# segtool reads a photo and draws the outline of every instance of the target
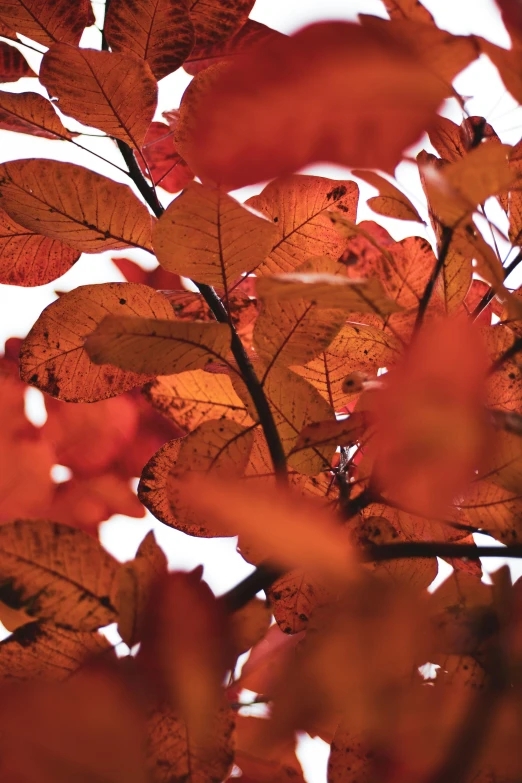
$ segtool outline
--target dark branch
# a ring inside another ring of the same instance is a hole
[[[221,600],[229,612],[234,612],[240,609],[250,602],[260,590],[266,590],[271,587],[274,582],[282,576],[284,572],[268,564],[262,564],[255,569],[252,573],[237,585],[222,596]]]
[[[424,559],[438,557],[456,558],[474,560],[485,557],[522,558],[522,544],[514,544],[506,547],[492,546],[479,546],[472,544],[466,544],[439,542],[402,542],[404,543],[378,545],[368,548],[363,555],[363,560],[370,562],[376,562],[400,559],[420,558]]]
[[[417,316],[414,329],[416,333],[422,325],[426,311],[432,296],[435,285],[446,260],[453,235],[453,229],[448,227],[443,227],[441,243],[438,257],[424,291],[420,300]]]
[[[495,295],[495,291],[491,289],[484,294],[484,295],[473,311],[470,315],[471,320],[476,320],[487,306],[493,299]],[[521,250],[505,269],[504,276],[504,281],[522,261],[522,252]]]

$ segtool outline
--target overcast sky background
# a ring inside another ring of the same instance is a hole
[[[116,517],[101,526],[101,537],[104,544],[120,560],[132,558],[142,538],[153,527],[159,542],[167,553],[171,566],[186,569],[205,563],[204,576],[216,592],[223,592],[244,577],[252,569],[235,553],[235,541],[194,539],[168,528],[147,515],[143,520]],[[83,256],[67,274],[50,284],[33,289],[0,285],[0,349],[8,336],[25,336],[45,306],[56,298],[55,290],[68,291],[82,284],[124,280],[107,254]],[[516,143],[522,134],[522,112],[506,91],[494,68],[486,58],[482,57],[456,79],[455,86],[459,93],[470,98],[466,105],[469,113],[485,116],[506,143]],[[380,0],[257,0],[251,17],[284,33],[292,33],[304,25],[320,20],[355,20],[358,12],[386,16]],[[440,27],[458,34],[479,34],[502,46],[509,46],[509,40],[493,0],[425,0],[426,7],[431,11]],[[70,144],[0,131],[0,161],[38,157],[58,159],[80,164],[127,184],[129,180],[115,168]],[[304,742],[300,754],[310,783],[324,782],[328,747],[319,740]],[[181,96],[191,78],[182,69],[160,81],[158,120],[162,111],[178,107]],[[398,170],[398,180],[424,216],[426,214],[415,166],[403,162]],[[77,141],[115,163],[123,165],[114,143],[108,139],[82,137]],[[419,225],[376,217],[398,239],[415,232],[432,240],[432,236]],[[28,394],[28,410],[35,423],[43,423],[46,414],[39,391],[31,389]],[[1,89],[16,92],[27,90],[46,92],[34,79],[23,79],[15,83],[1,85]],[[306,172],[341,178],[349,177],[349,171],[333,166],[318,165],[306,168]],[[156,264],[146,252],[127,250],[111,254],[132,258],[150,268]],[[457,123],[464,119],[456,101],[448,101],[442,111]],[[84,33],[82,45],[99,49],[99,33],[93,28]],[[40,56],[22,45],[21,50],[33,67],[38,68]],[[261,186],[244,189],[236,194],[240,201],[262,190]],[[503,229],[507,226],[500,210],[493,210],[490,217]],[[95,1],[93,5],[100,25],[103,19],[103,3]],[[363,200],[376,192],[363,182],[361,189]],[[374,218],[374,214],[363,206],[359,212],[359,219]],[[161,191],[165,206],[173,197]],[[508,281],[513,288],[522,282],[520,278]],[[490,561],[486,564],[489,569],[497,568],[499,563]],[[78,129],[78,125],[67,119],[68,128]],[[507,254],[507,245],[501,245]]]

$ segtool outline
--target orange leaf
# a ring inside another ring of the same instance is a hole
[[[51,139],[71,139],[73,134],[65,128],[53,107],[52,103],[37,93],[28,92],[19,94],[10,93],[3,91],[0,96],[0,129],[8,130]]]
[[[29,333],[21,347],[20,370],[23,380],[62,400],[78,402],[92,402],[116,395],[150,380],[150,376],[123,371],[113,366],[100,367],[93,365],[84,347],[85,340],[109,312],[139,313],[166,319],[174,317],[167,300],[158,292],[146,286],[132,283],[109,283],[79,287],[65,294],[46,308]]]
[[[394,40],[386,29],[370,29],[353,24],[333,22],[313,25],[288,38],[269,41],[250,55],[236,60],[233,65],[214,75],[213,88],[194,104],[193,94],[197,94],[201,73],[191,84],[182,103],[180,125],[184,124],[186,111],[191,112],[192,140],[186,142],[181,152],[197,174],[230,189],[290,173],[312,162],[325,160],[351,166],[373,166],[390,172],[399,161],[403,150],[415,141],[435,117],[435,112],[446,91],[444,85],[424,68],[421,59],[403,42]]]
[[[53,45],[41,61],[40,80],[51,96],[58,98],[58,106],[62,112],[89,126],[98,128],[108,135],[123,140],[137,150],[141,147],[156,110],[157,98],[157,85],[148,64],[126,54],[75,48],[65,44]]]
[[[131,246],[151,249],[151,217],[146,208],[127,186],[115,182],[80,166],[49,160],[30,159],[14,161],[0,166],[0,204],[14,220],[32,231],[66,243],[82,252],[96,252],[107,249],[116,249]],[[87,198],[78,199],[78,192],[88,194]]]
[[[23,77],[31,77],[36,75],[21,53],[16,47],[12,46],[2,40],[0,43],[0,83],[5,83],[14,82]]]
[[[62,41],[69,44],[78,45],[84,28],[94,24],[94,15],[89,0],[79,0],[72,5],[69,0],[54,0],[42,3],[41,0],[2,0],[0,7],[0,19],[3,24],[47,47],[58,41]]]
[[[189,3],[176,0],[156,0],[152,3],[143,0],[139,0],[131,5],[124,0],[113,0],[108,9],[104,29],[108,41],[113,51],[132,54],[147,61],[153,74],[158,80],[178,69],[191,52],[194,42],[193,24],[189,16]]]

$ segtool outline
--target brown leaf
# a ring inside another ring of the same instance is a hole
[[[155,226],[153,239],[155,251],[162,266],[168,270],[208,284],[225,288],[243,273],[256,270],[268,254],[274,243],[277,231],[271,223],[254,214],[225,193],[195,182],[189,184],[181,195],[173,201]]]
[[[190,6],[189,15],[194,27],[195,39],[195,47],[209,46],[217,42],[225,41],[237,32],[245,23],[254,4],[255,0],[193,0]]]
[[[3,24],[47,47],[58,41],[62,41],[69,44],[78,45],[84,28],[94,24],[94,15],[89,0],[80,0],[72,5],[68,0],[54,0],[43,3],[39,0],[4,0],[0,6],[0,19]]]
[[[0,96],[0,129],[7,130],[52,139],[71,139],[73,134],[65,128],[53,107],[52,103],[39,94],[30,92],[18,94],[3,91]]]
[[[40,235],[19,225],[4,211],[0,209],[0,283],[11,285],[34,286],[43,285],[62,276],[79,258],[80,252],[57,240]]]
[[[361,438],[365,431],[367,426],[363,412],[358,412],[345,419],[321,421],[310,424],[303,429],[298,438],[294,451],[313,446],[317,448],[322,446],[329,445],[348,447],[352,446]]]
[[[141,543],[134,559],[124,564],[120,570],[119,578],[118,605],[119,609],[118,632],[131,649],[142,638],[145,615],[155,583],[167,573],[167,559],[163,551],[157,543],[153,531],[150,531]]]
[[[231,336],[229,325],[219,323],[193,323],[174,320],[173,314],[166,320],[125,316],[106,316],[85,342],[86,351],[96,364],[114,364],[124,370],[152,375],[165,375],[203,368],[212,361],[223,361],[228,353]]]
[[[246,408],[234,390],[229,375],[209,373],[200,370],[194,370],[169,376],[161,376],[144,388],[144,394],[151,404],[164,415],[186,431],[192,431],[205,420],[226,418],[245,425],[252,423]]]
[[[19,50],[15,47],[10,45],[4,41],[0,41],[0,83],[5,83],[14,82],[23,77],[32,77],[36,75]]]
[[[487,481],[477,481],[472,484],[465,497],[459,505],[472,525],[483,530],[490,535],[506,544],[522,542],[522,496]]]
[[[151,3],[141,0],[130,4],[124,0],[113,0],[107,12],[104,31],[112,51],[121,52],[134,55],[147,61],[156,79],[161,79],[179,68],[191,52],[194,42],[193,24],[189,16],[189,3],[176,0],[155,0]]]
[[[270,603],[275,618],[282,631],[287,634],[295,634],[306,630],[310,616],[315,608],[331,600],[332,592],[322,580],[317,578],[317,574],[300,569],[290,571],[275,581],[271,588],[267,589],[267,597]]]
[[[27,159],[3,164],[0,168],[0,204],[14,220],[30,230],[61,241],[82,252],[95,252],[132,246],[151,250],[151,217],[146,208],[127,186],[112,181],[85,168],[68,163],[39,159]],[[78,192],[88,194],[88,198],[78,200]]]
[[[193,174],[183,159],[176,150],[173,139],[173,130],[163,123],[152,122],[147,132],[141,150],[144,160],[138,155],[138,163],[143,173],[147,176],[151,176],[155,186],[159,186],[171,193],[176,193],[183,189],[193,178]]]
[[[346,243],[332,226],[327,214],[332,209],[339,210],[351,220],[355,220],[359,190],[356,183],[348,180],[341,181],[308,175],[294,175],[274,180],[269,183],[260,194],[247,200],[246,204],[265,215],[277,227],[277,238],[267,258],[257,270],[257,274],[272,274],[292,271],[309,257],[324,255],[336,259],[341,256]]]
[[[199,783],[206,780],[216,783],[225,779],[232,765],[234,754],[233,730],[234,726],[234,714],[228,705],[221,708],[216,717],[213,726],[213,741],[214,751],[210,756],[207,750],[199,746],[188,732],[185,723],[165,705],[151,713],[148,723],[148,764],[153,783],[171,783],[182,780],[188,783]]]
[[[246,428],[233,421],[222,419],[203,422],[183,439],[169,441],[147,464],[143,470],[138,490],[140,500],[163,523],[194,536],[207,537],[238,534],[234,529],[224,535],[223,530],[214,527],[212,516],[203,516],[193,509],[192,504],[183,491],[183,485],[191,474],[196,474],[204,485],[212,472],[218,475],[242,475],[248,461],[254,438],[252,428]]]
[[[58,106],[61,111],[86,125],[98,128],[110,136],[120,139],[136,149],[141,148],[147,131],[155,113],[157,101],[157,84],[147,64],[133,56],[112,52],[101,52],[89,49],[78,49],[65,44],[56,44],[44,55],[40,71],[40,80],[51,96],[58,99]]]
[[[29,333],[22,346],[20,362],[20,371],[23,380],[60,399],[77,402],[92,402],[116,395],[150,380],[150,375],[140,375],[123,371],[111,366],[100,367],[93,365],[84,347],[85,339],[106,316],[108,312],[137,312],[166,319],[173,317],[169,303],[161,294],[146,286],[130,283],[109,283],[79,287],[65,294],[46,308]]]
[[[228,61],[232,59],[269,39],[281,38],[283,34],[252,19],[247,19],[241,28],[231,36],[226,39],[213,44],[194,47],[183,65],[185,71],[191,75],[195,75],[206,68],[223,61]]]
[[[363,180],[378,190],[379,196],[368,199],[368,204],[374,212],[389,217],[405,220],[411,220],[422,223],[424,222],[411,202],[397,187],[384,178],[374,172],[370,171],[353,170],[351,174]]]
[[[102,548],[98,541],[79,530],[62,525],[44,521],[23,520],[0,526],[0,568],[2,575],[2,584],[0,588],[0,599],[13,608],[25,608],[31,615],[75,630],[90,631],[113,622],[116,618],[115,604],[119,564]]]
[[[192,139],[180,151],[196,174],[230,189],[291,173],[314,161],[327,161],[351,166],[376,167],[389,171],[397,164],[402,153],[434,119],[436,109],[448,89],[425,68],[420,56],[401,40],[394,40],[386,28],[371,29],[350,23],[333,22],[310,26],[288,38],[270,40],[251,54],[237,59],[214,77],[213,90],[197,100],[192,97],[208,70],[197,76],[191,84],[181,105],[181,126],[185,121],[186,106],[191,115]],[[372,135],[372,144],[368,144],[369,127]]]
[[[63,680],[67,678],[89,660],[99,654],[106,658],[112,647],[105,637],[98,633],[71,630],[70,628],[62,628],[51,623],[31,622],[16,629],[12,635],[0,643],[0,680],[24,680],[28,679]]]

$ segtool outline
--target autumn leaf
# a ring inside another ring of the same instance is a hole
[[[0,283],[12,285],[34,286],[43,285],[63,275],[79,258],[80,252],[57,240],[36,233],[19,225],[4,211],[0,209]]]
[[[0,96],[0,129],[19,132],[50,139],[71,139],[73,134],[65,128],[53,107],[52,103],[39,94],[30,92],[18,94],[3,91]]]
[[[346,243],[332,227],[327,212],[338,210],[351,220],[355,220],[358,198],[358,187],[355,182],[333,180],[318,176],[304,175],[294,175],[274,180],[269,183],[260,194],[247,200],[246,204],[265,215],[277,228],[277,236],[268,256],[256,271],[258,275],[292,271],[309,257],[326,256],[337,259],[342,255]]]
[[[160,263],[165,269],[213,286],[228,287],[241,273],[255,271],[269,253],[275,241],[277,231],[271,223],[257,216],[226,194],[198,183],[190,183],[181,195],[173,201],[155,226],[153,238],[154,248]]]
[[[307,567],[334,582],[346,583],[355,577],[356,571],[353,553],[335,519],[318,506],[296,495],[275,487],[252,487],[244,482],[227,481],[208,475],[205,479],[205,493],[198,492],[197,487],[201,488],[201,479],[195,476],[188,477],[179,488],[181,498],[200,514],[212,514],[212,525],[225,536],[231,531],[238,531],[242,539],[263,554],[262,558],[283,569]]]
[[[429,24],[435,24],[432,16],[419,0],[383,0],[386,10],[392,19],[409,19]]]
[[[181,105],[181,125],[184,121],[185,105],[191,114],[192,140],[181,149],[183,155],[196,174],[230,189],[291,173],[309,163],[324,160],[349,166],[374,167],[389,171],[398,163],[404,148],[412,144],[432,121],[445,92],[444,85],[427,71],[418,55],[383,29],[370,29],[353,24],[333,22],[313,25],[288,38],[270,41],[214,76],[213,89],[195,103],[192,95],[197,92],[200,78],[209,72],[205,70],[193,80]],[[372,145],[368,144],[368,127],[372,134]],[[236,131],[232,136],[228,130],[232,125]],[[295,115],[300,117],[299,125],[294,123]]]
[[[194,47],[208,46],[221,41],[225,41],[235,34],[244,24],[256,0],[193,0],[189,10],[189,15],[194,27],[195,38]]]
[[[110,136],[120,139],[136,149],[141,147],[156,110],[157,98],[157,84],[147,64],[133,56],[112,52],[99,52],[95,50],[75,48],[65,44],[53,45],[41,61],[40,80],[51,96],[58,99],[57,104],[61,111],[86,125],[98,128]],[[88,93],[89,101],[84,99]]]
[[[195,46],[183,65],[185,71],[191,75],[195,75],[206,68],[223,61],[227,61],[250,50],[268,39],[283,37],[281,33],[253,19],[247,19],[237,32],[223,40],[209,45]]]
[[[124,564],[120,570],[119,579],[118,604],[119,610],[118,632],[131,649],[142,637],[145,615],[155,583],[167,573],[167,558],[157,543],[153,531],[150,531],[141,543],[134,559]]]
[[[152,72],[158,80],[178,69],[188,57],[194,45],[194,33],[193,24],[188,12],[188,3],[171,0],[156,0],[152,4],[142,0],[130,5],[123,0],[113,0],[108,9],[104,27],[104,31],[112,51],[134,55],[146,61],[150,66]]]
[[[173,130],[163,123],[152,122],[146,134],[141,150],[143,158],[138,155],[138,163],[145,176],[151,176],[155,186],[159,186],[171,193],[176,193],[183,189],[193,178],[193,174],[183,159],[176,150],[173,139]]]
[[[202,516],[187,500],[183,487],[189,476],[194,473],[205,483],[212,472],[222,476],[241,475],[246,468],[253,444],[254,436],[252,428],[242,426],[233,421],[223,419],[205,421],[183,439],[171,441],[161,448],[144,467],[138,490],[139,499],[163,523],[194,536],[211,537],[222,535],[236,535],[238,531],[232,530],[226,534],[219,528],[215,528],[211,517]]]
[[[78,402],[92,402],[113,396],[150,380],[150,376],[123,371],[113,366],[100,367],[93,365],[85,348],[86,339],[109,312],[138,312],[146,316],[156,316],[166,319],[174,317],[168,302],[161,294],[146,286],[130,283],[112,283],[88,286],[81,286],[66,294],[46,308],[29,333],[22,346],[20,366],[22,379],[59,399]],[[63,333],[64,326],[68,329]]]
[[[384,216],[405,220],[411,220],[419,222],[424,222],[411,202],[397,187],[384,178],[374,172],[369,171],[353,170],[352,174],[357,177],[363,180],[378,190],[379,196],[370,198],[367,202],[373,211]]]
[[[4,41],[0,41],[0,83],[16,82],[19,78],[37,76],[19,50],[15,47],[10,45]]]
[[[98,633],[73,630],[46,622],[37,622],[33,621],[16,629],[12,635],[0,642],[0,680],[11,680],[41,679],[52,681],[65,680],[85,663],[98,655],[103,655],[106,660],[111,651],[111,646],[105,637]]]
[[[207,373],[202,370],[194,370],[169,376],[161,376],[145,387],[144,394],[154,407],[184,430],[189,431],[194,429],[205,420],[226,418],[247,425],[252,422],[244,405],[234,390],[229,375]]]
[[[26,228],[32,231],[63,242],[82,252],[95,252],[132,246],[151,250],[151,218],[145,206],[137,199],[129,188],[79,166],[48,160],[30,159],[10,162],[0,166],[0,204],[9,216]],[[89,193],[89,200],[78,201],[79,191]]]
[[[271,624],[271,613],[269,604],[262,599],[254,598],[248,604],[231,615],[229,623],[230,634],[235,653],[240,654],[248,651],[263,639]]]
[[[166,705],[156,708],[151,714],[148,720],[148,744],[147,749],[148,765],[153,783],[170,783],[174,774],[176,779],[191,781],[204,780],[222,780],[231,768],[234,756],[234,714],[229,705],[224,703],[214,719],[211,741],[214,751],[210,756],[207,750],[196,743],[193,736],[188,733],[186,725],[181,718]]]
[[[99,365],[110,363],[128,371],[153,375],[165,375],[203,368],[212,361],[225,361],[230,341],[230,330],[227,324],[211,323],[193,323],[173,320],[173,314],[169,320],[123,316],[107,316],[86,341],[85,348],[92,361]]]
[[[101,546],[96,540],[77,529],[41,520],[34,521],[24,520],[0,526],[0,559],[2,578],[0,597],[7,605],[16,608],[24,607],[31,616],[51,621],[66,628],[84,631],[89,631],[110,623],[116,619],[115,599],[118,564]]]
[[[78,46],[84,28],[94,24],[94,17],[91,4],[88,0],[80,0],[72,6],[68,0],[56,0],[52,3],[43,3],[38,0],[3,0],[0,6],[0,21],[8,27],[48,47],[58,41]]]

